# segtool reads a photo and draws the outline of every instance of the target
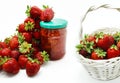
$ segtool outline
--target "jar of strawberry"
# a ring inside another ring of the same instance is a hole
[[[52,21],[48,22],[40,22],[41,30],[41,50],[43,50],[47,51],[50,56],[50,58],[49,56],[50,60],[56,60],[60,59],[65,55],[66,41],[66,31],[67,21],[63,19],[53,19]]]

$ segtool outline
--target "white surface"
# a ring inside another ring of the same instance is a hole
[[[45,83],[88,83],[112,83],[119,83],[120,79],[120,77],[119,77],[116,79],[109,81],[102,81],[96,80],[90,77],[86,71],[77,58],[76,51],[75,45],[78,44],[79,40],[80,21],[85,12],[89,7],[93,5],[106,4],[110,4],[114,6],[120,7],[119,2],[120,4],[120,1],[118,0],[1,0],[0,3],[0,39],[5,39],[3,38],[8,37],[16,32],[15,31],[15,30],[18,25],[19,24],[23,22],[26,17],[25,12],[27,4],[28,5],[35,5],[40,7],[44,4],[46,4],[52,7],[54,7],[53,8],[55,12],[55,17],[63,18],[67,20],[68,20],[67,35],[66,55],[65,56],[63,59],[56,61],[51,61],[47,63],[48,64],[42,66],[40,71],[39,72],[36,76],[31,78],[26,75],[25,70],[22,70],[16,75],[15,76],[7,75],[3,72],[0,72],[0,82],[3,83],[10,82],[15,82],[19,83],[23,82],[32,83],[36,82]],[[90,23],[87,25],[86,26],[88,31],[89,31],[96,28],[91,28],[96,25],[89,25]],[[93,24],[98,21],[95,17],[91,17],[93,18]],[[91,22],[91,20],[88,20],[88,22]],[[99,21],[103,22],[101,20],[101,19]],[[111,20],[107,20],[110,21],[111,23]],[[114,17],[116,16],[111,16]]]

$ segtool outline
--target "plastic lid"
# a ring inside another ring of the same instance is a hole
[[[42,28],[53,29],[65,28],[67,25],[67,21],[63,19],[54,19],[49,22],[46,22],[42,21],[41,20],[40,25]]]

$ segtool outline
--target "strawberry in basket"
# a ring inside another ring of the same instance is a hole
[[[79,54],[83,55],[85,58],[89,58],[95,60],[104,59],[108,59],[120,56],[120,32],[117,32],[113,34],[106,34],[102,32],[98,32],[100,33],[97,33],[93,35],[85,35],[83,39],[84,40],[81,40],[79,45],[76,46],[76,47],[78,50]]]

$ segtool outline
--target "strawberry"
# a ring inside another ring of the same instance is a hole
[[[85,49],[81,49],[80,51],[79,49],[79,54],[83,55],[84,57],[88,57],[90,55]]]
[[[8,58],[11,54],[11,49],[7,48],[4,48],[4,50],[3,48],[1,52],[2,56],[8,56]]]
[[[33,37],[36,39],[40,39],[40,31],[36,29],[35,29],[33,33]]]
[[[52,8],[50,8],[47,6],[43,5],[44,10],[43,11],[41,14],[41,18],[40,16],[41,21],[43,21],[48,22],[52,20],[54,16],[54,10],[53,12]]]
[[[96,34],[96,42],[97,46],[103,49],[103,50],[107,50],[109,47],[115,43],[113,36],[106,34],[102,33],[104,32],[99,32],[101,33]]]
[[[106,52],[105,52],[101,49],[98,48],[96,49],[91,53],[91,57],[90,58],[94,60],[100,60],[105,58],[106,56]]]
[[[39,60],[41,65],[45,62],[49,61],[49,56],[46,51],[42,51],[44,52],[40,52],[36,53],[34,57],[38,59]]]
[[[112,58],[117,57],[120,55],[120,51],[116,45],[112,45],[107,51],[107,59],[108,59]]]
[[[32,31],[34,29],[35,23],[33,19],[29,17],[24,20],[25,28],[26,31]]]
[[[26,68],[26,64],[28,60],[28,59],[26,55],[20,55],[18,59],[18,62],[21,69],[25,69]]]
[[[12,50],[11,53],[10,57],[11,55],[11,57],[16,59],[17,61],[18,59],[18,58],[20,54],[21,53],[17,50]]]
[[[1,41],[0,44],[0,48],[8,48],[8,45],[4,42]]]
[[[30,53],[30,52],[32,45],[24,41],[19,47],[19,52],[23,54],[25,54]]]
[[[18,49],[19,41],[18,42],[18,37],[15,37],[15,36],[11,38],[9,42],[9,45],[11,49]]]
[[[29,43],[32,41],[32,37],[31,33],[27,32],[23,32],[25,33],[22,33],[22,36],[25,38],[23,39]]]
[[[40,68],[40,63],[37,59],[33,59],[29,57],[27,62],[26,65],[26,74],[31,77],[32,76],[34,76],[39,72]]]
[[[34,19],[40,18],[42,10],[38,7],[36,6],[31,6],[33,7],[27,6],[27,9],[25,13],[26,13],[28,17],[30,17]]]
[[[20,24],[19,25],[17,29],[18,32],[21,33],[28,31],[25,29],[25,25],[26,24],[22,23]]]
[[[3,62],[2,68],[5,72],[13,74],[17,74],[19,72],[20,68],[18,62],[17,63],[16,59],[12,58],[7,58],[4,63]]]

